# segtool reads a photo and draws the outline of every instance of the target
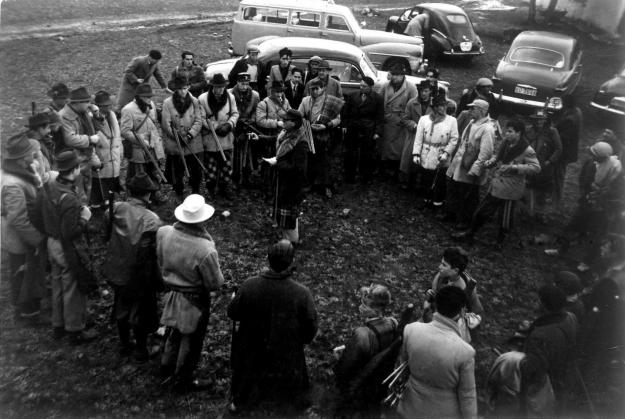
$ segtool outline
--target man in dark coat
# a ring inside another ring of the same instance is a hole
[[[381,128],[384,116],[384,109],[382,96],[372,90],[375,81],[369,77],[364,77],[360,84],[360,91],[349,95],[343,110],[343,114],[346,131],[345,144],[345,181],[354,183],[356,176],[357,167],[363,183],[371,183],[374,166],[374,158],[376,141],[379,137],[378,132]]]
[[[473,90],[465,89],[459,101],[456,113],[457,118],[463,110],[468,109],[470,103],[477,99],[481,99],[487,101],[489,105],[489,116],[494,119],[497,119],[500,113],[499,106],[499,101],[491,91],[493,84],[492,80],[485,78],[479,78]]]
[[[156,232],[163,223],[157,215],[148,209],[151,194],[160,188],[145,172],[139,172],[126,184],[131,196],[126,202],[116,202],[113,207],[113,214],[105,213],[105,218],[113,224],[109,226],[111,233],[107,255],[104,265],[104,271],[109,282],[115,289],[114,312],[120,339],[120,352],[122,356],[129,355],[134,351],[130,339],[130,330],[132,326],[135,341],[134,350],[135,361],[143,362],[148,360],[147,338],[149,333],[154,332],[158,327],[156,292],[162,290],[162,281],[156,259]]]
[[[304,92],[305,88],[303,82],[303,71],[296,67],[291,68],[291,76],[289,80],[285,83],[284,95],[293,109],[298,109],[299,106],[304,96]]]
[[[120,111],[123,107],[134,99],[136,88],[143,83],[149,84],[152,76],[156,79],[161,88],[166,90],[168,93],[172,93],[168,88],[158,66],[162,56],[161,52],[157,50],[150,50],[148,55],[140,56],[133,58],[124,71],[117,99],[117,110]]]
[[[281,240],[270,248],[268,258],[270,268],[245,282],[228,307],[228,316],[238,324],[234,331],[231,357],[233,370],[232,385],[232,402],[228,408],[233,413],[245,408],[250,408],[262,399],[272,396],[292,406],[302,407],[306,402],[304,394],[309,384],[304,352],[304,345],[311,342],[317,331],[317,316],[313,297],[308,288],[291,279],[294,250],[292,244],[287,240]]]
[[[193,53],[189,51],[182,51],[181,56],[182,60],[180,64],[176,66],[171,75],[171,80],[178,78],[187,80],[189,84],[189,91],[194,97],[198,98],[200,94],[207,90],[208,86],[204,72],[201,66],[195,63]]]
[[[525,357],[520,366],[522,381],[522,390],[528,399],[533,396],[533,389],[542,387],[548,378],[550,380],[556,400],[557,408],[562,410],[567,394],[567,371],[574,360],[574,351],[578,326],[575,316],[565,311],[566,298],[563,292],[553,285],[544,285],[538,291],[541,314],[532,324],[530,331],[525,341],[523,350]]]
[[[252,89],[258,91],[263,98],[264,88],[263,70],[262,64],[257,60],[260,52],[259,47],[252,45],[247,48],[247,55],[236,61],[232,69],[228,75],[228,87],[231,88],[236,86],[238,74],[243,73],[248,73],[250,76],[250,85]],[[258,81],[263,81],[262,84]]]
[[[75,150],[68,150],[58,154],[56,158],[59,174],[55,180],[47,182],[39,192],[31,218],[33,222],[48,238],[47,247],[51,268],[52,300],[52,323],[55,339],[59,339],[68,333],[70,344],[75,345],[94,339],[98,335],[92,330],[86,330],[87,304],[87,295],[98,287],[88,268],[88,245],[85,239],[87,232],[87,225],[91,217],[91,212],[81,201],[76,181],[80,174],[81,159]]]
[[[578,161],[578,150],[583,121],[583,117],[581,109],[577,106],[575,96],[571,95],[563,96],[562,103],[563,107],[558,113],[555,118],[554,123],[560,137],[562,148],[562,154],[560,159],[555,168],[555,174],[558,211],[562,211],[562,196],[567,165]]]

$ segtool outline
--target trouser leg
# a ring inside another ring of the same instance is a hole
[[[366,182],[372,179],[375,168],[375,141],[371,135],[369,138],[363,138],[363,140],[360,149],[360,158],[359,169],[362,180]]]
[[[161,358],[161,374],[164,376],[170,376],[174,374],[176,370],[176,367],[182,334],[177,329],[168,327],[167,331],[167,335]]]
[[[436,169],[435,178],[433,181],[432,199],[435,206],[441,206],[444,204],[446,193],[446,180],[445,173],[447,168],[442,167]]]
[[[47,245],[48,247],[48,255],[51,266],[51,276],[52,298],[51,304],[52,314],[51,320],[53,328],[64,328],[64,315],[63,292],[63,287],[62,278],[65,267],[65,261],[61,245],[59,241],[48,237]]]
[[[186,155],[185,158],[190,175],[189,180],[189,185],[191,188],[193,194],[198,194],[200,189],[200,185],[202,180],[202,169],[197,159],[192,155]]]
[[[459,191],[461,195],[460,198],[461,200],[459,210],[459,221],[462,223],[470,223],[471,220],[476,208],[479,203],[479,185],[477,185],[466,183],[458,182],[460,186]]]
[[[299,219],[295,219],[295,227],[292,229],[283,229],[283,238],[288,240],[292,243],[295,244],[299,243]]]
[[[218,153],[210,152],[205,152],[205,165],[207,169],[207,173],[205,174],[206,188],[210,194],[214,194],[218,179],[219,175],[219,164],[217,158]]]
[[[179,196],[182,196],[184,192],[184,166],[180,155],[167,155],[166,166],[166,176],[169,175],[169,181],[171,182],[173,191]]]
[[[78,288],[78,282],[68,269],[62,273],[63,297],[65,330],[69,332],[75,332],[84,330],[86,325],[86,310],[87,298]]]
[[[224,154],[226,158],[225,162],[220,156],[219,169],[219,175],[218,184],[222,190],[230,190],[232,183],[232,150],[224,150]]]
[[[479,203],[474,213],[471,224],[471,231],[474,233],[478,231],[498,210],[503,203],[503,200],[496,198],[489,194]]]
[[[356,175],[356,171],[358,155],[358,143],[359,139],[358,134],[355,130],[351,130],[347,132],[345,143],[344,164],[345,173],[345,177],[346,181],[351,182],[355,181]]]
[[[436,172],[435,170],[426,169],[420,166],[420,189],[426,203],[431,203],[433,199],[433,189],[432,187]]]
[[[15,315],[18,316],[21,314],[20,297],[21,290],[24,278],[26,258],[24,254],[9,253],[9,267],[10,273],[11,295],[11,299],[14,309]]]
[[[188,334],[181,334],[180,342],[176,366],[176,371],[177,381],[181,383],[186,383],[191,381],[192,377],[200,358],[209,317],[208,312],[202,315],[198,322],[196,330],[192,333]]]

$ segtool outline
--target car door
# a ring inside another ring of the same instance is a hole
[[[321,36],[320,32],[321,24],[321,12],[295,8],[291,10],[291,15],[289,23],[286,30],[288,36],[299,37],[319,38]]]
[[[343,16],[327,13],[324,18],[321,33],[321,38],[345,42],[355,45],[356,39],[353,28],[351,28],[347,20]]]

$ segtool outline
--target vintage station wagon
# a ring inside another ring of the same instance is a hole
[[[235,55],[244,55],[246,46],[250,40],[265,36],[296,37],[304,37],[311,38],[311,45],[317,39],[334,40],[349,43],[362,48],[367,54],[377,69],[386,70],[396,63],[402,64],[409,73],[416,72],[420,65],[423,52],[423,43],[421,39],[375,30],[363,29],[348,7],[334,4],[333,1],[311,0],[241,0],[232,27],[230,54]]]

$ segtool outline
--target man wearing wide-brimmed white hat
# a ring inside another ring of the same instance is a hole
[[[167,339],[161,362],[161,371],[165,379],[171,377],[176,390],[186,391],[201,387],[204,383],[200,380],[193,380],[193,373],[199,360],[210,313],[210,292],[217,289],[223,284],[224,280],[220,267],[215,243],[203,225],[214,213],[214,208],[206,203],[201,195],[191,194],[175,210],[175,216],[178,221],[172,226],[161,227],[157,233],[157,257],[167,292],[164,298],[164,306],[161,322],[168,327]]]

